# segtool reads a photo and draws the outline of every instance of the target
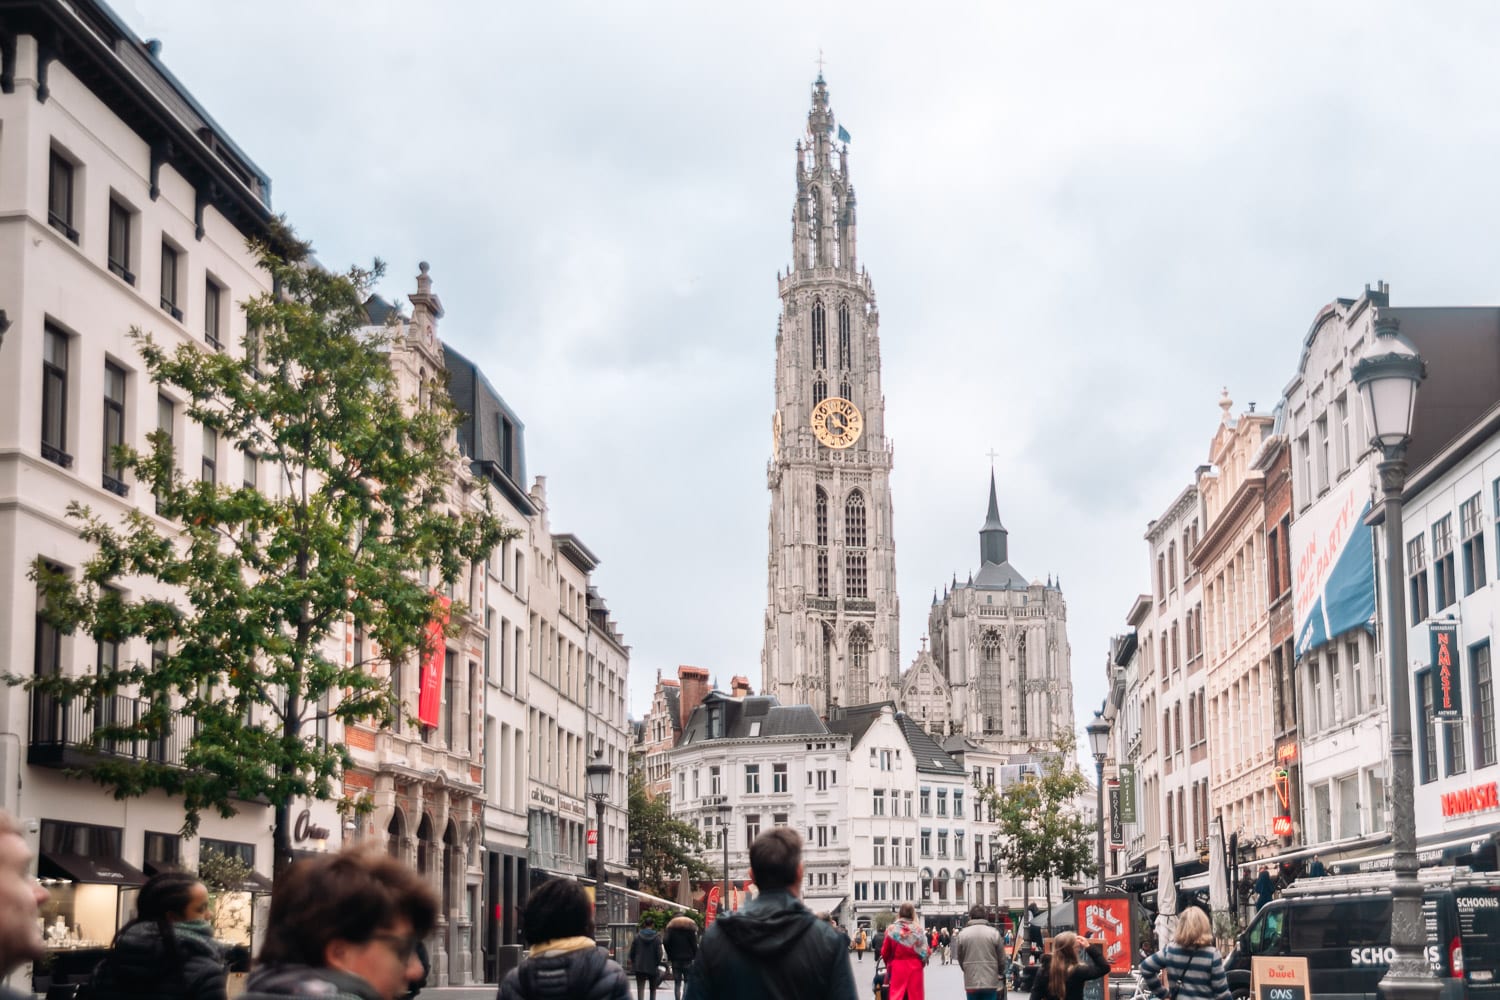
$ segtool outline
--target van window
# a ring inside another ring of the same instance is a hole
[[[1249,950],[1252,955],[1282,954],[1285,935],[1286,910],[1279,908],[1268,908],[1251,928]]]
[[[1323,969],[1348,969],[1355,965],[1384,965],[1383,950],[1389,943],[1391,904],[1389,897],[1371,897],[1330,901],[1310,901],[1297,907],[1289,932],[1291,954],[1317,956]]]

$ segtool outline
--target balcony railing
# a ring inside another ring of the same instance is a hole
[[[92,739],[95,732],[105,726],[135,726],[150,707],[146,701],[118,694],[94,702],[80,698],[65,702],[53,695],[41,692],[31,692],[32,726],[27,762],[35,765],[57,767],[85,766],[100,758],[129,759],[176,765],[181,765],[188,738],[186,729],[174,727],[165,735],[157,738]]]

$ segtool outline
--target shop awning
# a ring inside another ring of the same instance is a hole
[[[1458,864],[1491,846],[1500,828],[1489,827],[1481,829],[1420,837],[1417,843],[1417,861],[1419,867]],[[1393,854],[1388,844],[1374,851],[1340,860],[1327,866],[1330,874],[1350,874],[1391,870]],[[1485,859],[1493,864],[1493,854]]]
[[[109,884],[132,887],[145,885],[147,879],[146,875],[119,857],[94,857],[65,853],[43,852],[38,857],[38,875],[42,878],[57,878],[85,884]]]
[[[847,898],[847,894],[834,896],[823,896],[803,897],[803,903],[808,909],[814,912],[822,912],[835,913],[843,904]]]
[[[694,907],[682,904],[612,882],[607,884],[607,891],[621,893],[651,903],[686,913],[698,912]],[[595,885],[597,880],[587,877],[577,879],[581,884],[590,885]],[[560,876],[566,878],[569,876]]]
[[[230,890],[258,894],[270,894],[273,890],[273,883],[271,879],[252,869],[241,882]]]

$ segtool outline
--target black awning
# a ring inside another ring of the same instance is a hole
[[[41,852],[38,861],[38,876],[44,878],[59,878],[86,884],[109,884],[131,887],[143,886],[147,880],[146,875],[119,857],[90,857],[76,854]]]
[[[232,891],[238,891],[259,894],[270,894],[273,890],[273,883],[271,879],[252,869],[246,876]]]

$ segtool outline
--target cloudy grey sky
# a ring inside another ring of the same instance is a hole
[[[440,333],[478,362],[526,422],[529,472],[548,476],[553,530],[577,532],[604,560],[597,579],[632,648],[631,710],[644,711],[655,675],[686,662],[759,681],[760,626],[766,595],[767,483],[778,269],[788,264],[794,159],[821,47],[835,115],[852,135],[851,168],[860,203],[860,252],[880,299],[905,664],[916,654],[934,588],[975,568],[992,448],[1013,561],[1027,577],[1060,576],[1068,600],[1078,722],[1103,698],[1106,643],[1149,578],[1143,531],[1204,461],[1225,385],[1238,405],[1271,409],[1296,366],[1301,339],[1320,305],[1385,278],[1398,306],[1500,302],[1493,235],[1500,217],[1498,7],[1480,3],[820,3],[484,2],[114,0],[137,33],[164,41],[163,59],[273,181],[274,201],[330,265],[386,258],[385,294],[403,297],[425,258],[448,313]]]

